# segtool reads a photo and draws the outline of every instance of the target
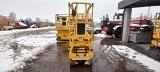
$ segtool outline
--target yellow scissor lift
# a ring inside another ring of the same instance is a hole
[[[152,46],[150,46],[149,53],[156,55],[158,55],[158,54],[160,51],[160,13],[156,13],[156,20],[152,20],[152,21],[154,25],[153,38],[151,42]]]
[[[91,30],[91,34],[88,33],[86,29],[86,25],[88,24],[92,24],[92,31],[93,29],[93,24],[94,26],[93,17],[93,9],[94,5],[93,3],[79,2],[71,2],[73,3],[68,3],[69,11],[69,18],[68,20],[70,27],[74,25],[74,29],[73,32],[68,32],[71,33],[69,37],[70,37],[69,44],[69,51],[70,49],[69,54],[70,64],[71,66],[77,63],[81,63],[87,65],[85,64],[89,65],[92,65],[93,53],[93,48],[92,50],[93,42],[93,33]],[[85,7],[84,10],[84,12],[80,13],[78,10],[79,6],[83,6],[82,5]],[[71,31],[70,29],[69,31]]]
[[[69,15],[67,14],[56,14],[55,17],[55,21],[57,33],[56,35],[57,37],[57,41],[67,41],[68,40],[69,42],[69,36],[70,32],[69,34],[70,30],[69,32],[70,28],[68,23],[68,19]]]

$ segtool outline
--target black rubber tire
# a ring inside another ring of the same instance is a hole
[[[61,37],[57,37],[56,39],[57,41],[61,41]]]
[[[96,30],[94,34],[97,34],[101,31],[98,30]]]
[[[113,33],[116,38],[120,38],[122,36],[122,32],[121,27],[118,27]]]
[[[111,32],[106,32],[106,34],[112,36],[113,33]]]
[[[143,28],[147,30],[147,32],[148,32],[152,31],[151,27],[147,26],[146,26]]]
[[[79,65],[84,65],[85,61],[86,60],[79,60],[81,61],[77,61]]]
[[[70,59],[70,66],[74,66],[74,61]]]
[[[93,59],[91,59],[90,62],[89,66],[92,66],[93,64]]]
[[[99,34],[100,33],[103,31],[99,30]]]

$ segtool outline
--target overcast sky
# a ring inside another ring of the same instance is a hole
[[[93,2],[95,4],[94,11],[94,15],[95,15],[94,17],[95,21],[99,21],[102,16],[106,14],[109,14],[109,18],[113,18],[111,17],[113,16],[115,12],[117,12],[119,13],[123,11],[124,10],[118,10],[118,2],[123,1],[121,0],[0,0],[0,14],[4,15],[8,15],[10,11],[11,12],[15,12],[16,13],[18,18],[22,18],[31,17],[34,21],[36,17],[45,18],[46,18],[54,22],[54,15],[57,13],[68,13],[68,2],[77,1]],[[135,17],[140,16],[140,13],[147,14],[148,12],[148,7],[144,7],[146,8],[134,8],[132,11],[132,17]],[[160,12],[160,7],[151,7],[150,9],[150,13],[154,13],[153,14],[157,12]]]

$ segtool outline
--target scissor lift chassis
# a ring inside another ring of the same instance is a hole
[[[84,63],[85,65],[88,61],[88,65],[91,65],[92,64],[93,54],[93,48],[92,50],[93,42],[93,33],[89,34],[86,29],[86,25],[90,23],[91,24],[93,25],[94,24],[93,21],[92,16],[93,18],[93,8],[94,4],[82,2],[72,2],[70,5],[70,3],[68,4],[69,10],[69,21],[68,21],[71,27],[71,25],[74,25],[75,26],[73,32],[68,32],[72,34],[70,34],[69,47],[70,45],[69,51],[70,49],[69,54],[69,58],[71,62],[70,62],[71,64],[69,65],[73,65],[73,62],[80,62],[84,61]],[[78,7],[80,4],[83,5],[85,5],[85,9],[84,13],[78,13]],[[89,17],[90,13],[92,17]],[[92,25],[92,29],[93,31],[93,27]],[[74,5],[75,7],[75,8],[73,7]],[[72,8],[72,13],[71,11]],[[89,12],[90,11],[92,12]]]

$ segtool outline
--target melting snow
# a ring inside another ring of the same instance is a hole
[[[51,31],[45,34],[36,35],[32,35],[24,36],[19,38],[13,39],[13,37],[9,35],[8,34],[11,34],[17,31],[15,30],[11,30],[13,31],[8,32],[10,31],[1,31],[0,33],[1,37],[0,41],[1,39],[0,52],[0,72],[7,71],[16,70],[18,68],[23,68],[24,65],[25,67],[25,61],[31,60],[34,59],[38,58],[36,56],[36,55],[44,51],[47,47],[56,42],[56,31]],[[18,49],[21,49],[20,54],[20,55],[15,56],[15,52],[16,53],[12,48],[11,50],[10,44],[11,42],[15,42],[18,43]],[[26,29],[22,30],[17,30],[19,32],[29,30],[37,30],[35,29]],[[41,28],[39,29],[44,29],[49,28],[47,27],[45,28]],[[28,46],[26,47],[20,47],[22,46]],[[6,34],[8,35],[4,36],[1,35],[5,35],[5,34]],[[49,27],[51,28],[52,28],[54,27]],[[7,33],[2,33],[5,32]]]
[[[102,31],[102,32],[98,34],[94,34],[95,37],[103,37],[101,38],[109,37],[113,37],[108,35],[107,36],[106,32]]]
[[[13,34],[18,32],[27,31],[36,30],[47,29],[51,29],[56,27],[54,26],[52,27],[48,27],[38,28],[34,28],[22,29],[18,29],[5,31],[0,31],[0,35]]]
[[[98,37],[103,37],[103,38],[107,36],[104,34],[96,34],[93,36]]]
[[[11,66],[9,65],[13,63],[13,59],[12,55],[14,55],[14,53],[12,49],[10,49],[4,52],[2,50],[0,53],[0,72],[5,71],[7,71],[9,66]]]
[[[47,47],[56,42],[56,38],[54,37],[57,37],[53,34],[42,34],[40,35],[32,35],[21,37],[16,39],[16,42],[20,45],[29,46],[27,47],[29,48],[22,49],[21,54],[21,56],[17,56],[14,62],[10,67],[11,70],[18,68],[23,68],[24,65],[25,67],[25,63],[23,62],[34,59],[38,58],[36,56],[36,55],[44,51]],[[29,47],[30,45],[31,47],[30,49]]]
[[[148,66],[148,69],[155,70],[155,72],[159,72],[160,70],[160,63],[159,62],[154,60],[154,59],[148,57],[132,49],[126,46],[120,45],[112,45],[112,46],[117,52],[121,54],[121,53],[126,54],[128,55],[126,57],[131,59],[136,60],[140,63],[141,63],[145,66]],[[108,45],[103,46],[106,48],[107,46]],[[110,45],[108,49],[111,48]]]

